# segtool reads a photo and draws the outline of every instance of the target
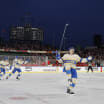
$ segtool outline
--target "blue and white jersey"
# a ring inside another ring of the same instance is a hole
[[[14,67],[19,69],[19,67],[20,69],[22,64],[26,64],[28,62],[21,59],[16,59],[13,61],[13,65]]]
[[[76,64],[79,62],[86,63],[87,61],[87,59],[86,58],[82,58],[77,54],[71,54],[73,55],[69,54],[64,54],[64,56],[59,60],[57,61],[60,63],[64,63],[64,66],[70,66],[70,68],[76,68]]]
[[[0,68],[3,68],[3,64],[2,66],[3,62],[1,59],[0,64]]]
[[[0,61],[0,67],[5,69],[10,66],[8,59],[7,61]]]

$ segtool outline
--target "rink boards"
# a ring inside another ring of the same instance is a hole
[[[22,72],[27,73],[57,73],[55,72],[59,73],[57,72],[63,72],[63,67],[57,66],[51,67],[53,66],[23,66],[21,67],[22,71]],[[86,72],[88,68],[89,67],[78,67],[76,68],[78,72]],[[103,72],[104,71],[104,67],[93,67],[93,70],[97,72]]]

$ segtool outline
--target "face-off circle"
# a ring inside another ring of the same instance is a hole
[[[17,96],[19,97],[11,97],[8,99],[15,100],[25,100],[29,98],[25,97],[21,97]]]

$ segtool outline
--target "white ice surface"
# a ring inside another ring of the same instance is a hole
[[[23,74],[22,77],[21,81],[15,80],[15,76],[9,79],[10,80],[5,80],[5,79],[0,81],[0,104],[104,104],[104,73],[78,73],[78,78],[77,85],[75,89],[76,94],[74,95],[70,95],[66,94],[67,77],[66,76],[64,73],[35,73],[33,74]],[[12,99],[15,98],[17,99]],[[25,99],[22,99],[23,98]]]

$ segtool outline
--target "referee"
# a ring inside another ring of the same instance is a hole
[[[92,62],[88,62],[88,71],[86,72],[89,72],[91,70],[93,73]]]

